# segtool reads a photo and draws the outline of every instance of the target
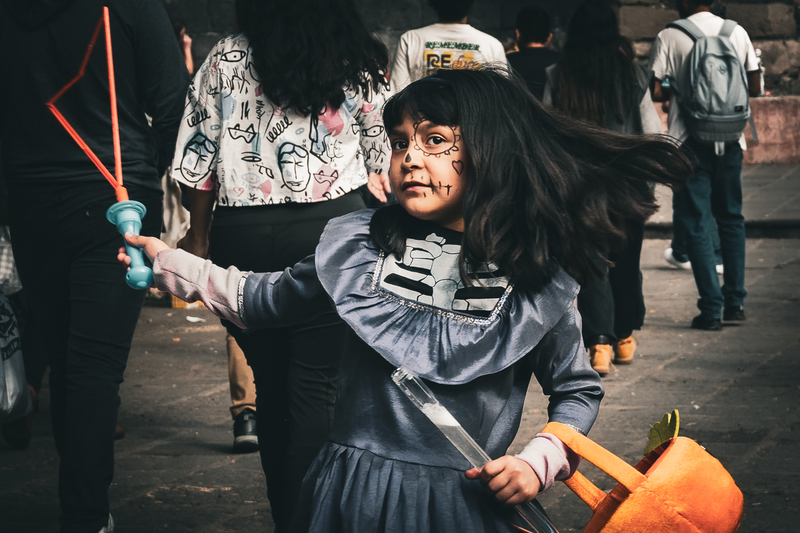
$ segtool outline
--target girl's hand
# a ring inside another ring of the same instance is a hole
[[[145,253],[152,262],[159,251],[169,249],[168,245],[162,241],[154,237],[137,236],[127,231],[124,236],[126,241],[132,245],[143,249]],[[130,265],[131,259],[127,254],[125,248],[123,247],[119,249],[118,260],[126,265]]]
[[[540,481],[529,464],[522,460],[512,456],[508,455],[489,462],[481,469],[474,468],[464,473],[468,479],[478,479],[493,492],[497,500],[509,506],[517,505],[531,500],[536,497],[541,487]]]
[[[391,186],[389,181],[388,174],[383,174],[369,173],[367,186],[369,191],[373,194],[373,196],[383,203],[388,202],[387,194],[391,194]]]

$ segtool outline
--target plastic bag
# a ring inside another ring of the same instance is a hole
[[[23,417],[32,411],[32,401],[26,380],[19,332],[15,315],[6,295],[0,294],[0,363],[0,415],[0,423],[5,423]]]
[[[20,279],[15,263],[10,238],[10,234],[8,226],[0,226],[0,292],[7,296],[15,293],[22,289],[22,285]]]

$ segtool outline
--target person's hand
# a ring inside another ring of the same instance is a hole
[[[192,41],[191,37],[187,34],[183,33],[181,44],[184,50],[189,50],[191,49]]]
[[[489,462],[480,469],[476,468],[466,471],[465,475],[469,479],[479,479],[494,495],[497,500],[509,506],[517,505],[531,500],[536,497],[541,487],[540,481],[529,464],[522,460],[512,456],[507,455]]]
[[[369,173],[367,185],[368,189],[373,195],[376,198],[383,203],[388,202],[387,194],[391,194],[391,189],[388,174]]]
[[[126,241],[130,244],[143,249],[145,253],[152,262],[157,254],[161,251],[170,248],[167,244],[160,240],[154,237],[137,236],[127,231],[124,236]],[[127,254],[125,247],[120,247],[117,259],[124,264],[129,266],[131,262],[131,258]]]
[[[190,227],[185,236],[177,242],[176,247],[204,259],[208,259],[209,255],[209,242],[208,235],[201,235]]]

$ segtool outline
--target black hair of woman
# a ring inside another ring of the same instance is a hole
[[[380,84],[386,85],[385,73],[388,65],[388,53],[384,45],[370,34],[351,0],[295,0],[287,2],[278,2],[259,0],[236,0],[237,26],[249,40],[252,51],[252,62],[266,97],[272,102],[285,108],[293,108],[301,114],[315,116],[323,113],[328,106],[333,109],[339,108],[345,100],[345,88],[350,87],[366,95],[378,90]]]
[[[634,53],[630,42],[620,34],[617,17],[607,0],[588,0],[580,5],[573,14],[568,26],[567,37],[563,56],[558,64],[558,92],[554,104],[558,110],[599,125],[605,125],[606,118],[610,112],[622,123],[625,119],[626,111],[640,104],[635,98],[636,76],[634,68]]]
[[[423,118],[440,125],[459,126],[465,147],[466,187],[463,210],[465,226],[460,265],[462,280],[471,284],[467,264],[478,265],[490,261],[501,267],[516,285],[537,292],[549,282],[561,266],[580,282],[598,274],[592,260],[596,255],[625,245],[627,220],[643,221],[658,209],[649,181],[677,187],[691,174],[691,165],[677,145],[662,136],[634,136],[615,133],[545,109],[527,90],[523,82],[501,69],[477,70],[440,70],[431,78],[416,81],[389,100],[384,109],[384,125],[389,132],[408,118],[416,121]],[[398,205],[380,208],[373,217],[370,229],[372,237],[385,253],[404,254],[406,234],[414,219]]]

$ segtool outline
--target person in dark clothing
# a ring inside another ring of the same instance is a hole
[[[570,20],[563,59],[547,69],[547,83],[543,102],[566,114],[612,131],[635,135],[661,132],[661,124],[648,90],[649,72],[636,62],[631,43],[620,34],[616,14],[606,0],[587,0],[578,7]],[[640,259],[644,230],[644,221],[626,220],[614,243],[609,241],[609,253],[595,256],[596,278],[583,281],[577,304],[582,317],[582,331],[592,366],[601,376],[609,373],[612,356],[616,364],[629,364],[633,362],[637,344],[632,332],[643,327],[645,315]]]
[[[516,38],[519,51],[508,54],[507,58],[510,66],[523,78],[532,94],[541,101],[543,97],[546,79],[545,72],[546,68],[558,61],[560,57],[560,53],[546,47],[552,41],[551,20],[549,14],[539,9],[529,7],[521,10],[518,15],[516,25]]]
[[[44,104],[77,75],[105,4],[109,7],[124,181],[131,199],[142,202],[147,208],[141,233],[158,236],[161,224],[161,195],[157,153],[173,152],[189,79],[168,18],[160,0],[3,0],[0,4],[0,51],[6,59],[5,68],[15,82],[0,85],[0,135],[3,147],[2,161],[8,189],[11,233],[15,256],[33,318],[48,328],[46,339],[49,362],[53,432],[60,458],[59,484],[61,532],[106,532],[114,529],[109,512],[108,489],[113,476],[115,430],[119,400],[118,393],[144,294],[126,286],[124,273],[114,259],[122,238],[106,218],[106,210],[116,201],[113,189]],[[85,76],[58,100],[57,107],[108,169],[114,167],[106,51],[101,37],[86,65]],[[144,114],[152,116],[152,131]]]

